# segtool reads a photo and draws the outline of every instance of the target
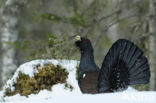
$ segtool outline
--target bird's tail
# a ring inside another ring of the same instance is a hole
[[[145,84],[149,82],[150,75],[149,66],[147,59],[143,54],[143,51],[136,46],[136,45],[129,41],[124,39],[121,39],[119,40],[113,44],[106,56],[104,60],[100,71],[99,78],[98,86],[99,88],[99,92],[102,92],[110,90],[111,91],[116,91],[120,90],[125,89],[129,86],[127,85],[141,84]]]

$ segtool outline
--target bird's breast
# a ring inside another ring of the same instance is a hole
[[[85,72],[80,78],[80,82],[79,86],[80,86],[82,92],[85,93],[89,93],[94,94],[98,92],[98,81],[99,71],[88,71],[90,72]]]

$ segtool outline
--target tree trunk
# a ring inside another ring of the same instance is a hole
[[[7,79],[11,77],[16,68],[15,50],[15,49],[12,43],[16,41],[18,36],[18,14],[17,16],[18,11],[18,7],[22,2],[23,4],[25,0],[6,0],[6,2],[4,6],[3,8],[2,6],[2,16],[1,18],[2,22],[1,26],[3,26],[0,28],[1,34],[0,32],[1,50],[2,52],[0,60],[1,61],[0,74],[1,72],[0,77],[0,83],[1,81],[0,87],[5,84],[6,80],[7,82]]]
[[[156,1],[154,0],[150,0],[149,11],[150,15],[149,22],[149,31],[151,35],[150,34],[149,46],[150,50],[149,48],[150,51],[149,56],[150,60],[149,61],[150,65],[151,75],[149,87],[150,90],[156,90]]]

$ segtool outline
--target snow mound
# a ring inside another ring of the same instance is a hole
[[[76,78],[76,67],[79,63],[78,61],[70,60],[35,60],[24,64],[19,67],[12,78],[13,79],[8,80],[8,81],[4,87],[4,88],[0,93],[0,103],[64,103],[62,102],[69,103],[89,103],[104,102],[115,103],[113,102],[122,103],[156,103],[156,92],[152,91],[149,92],[145,91],[140,92],[130,87],[126,90],[122,92],[97,94],[91,95],[93,94],[82,94],[78,86],[78,84]],[[65,84],[57,84],[52,87],[52,91],[44,90],[41,91],[37,94],[32,94],[27,97],[23,96],[21,96],[18,94],[13,96],[9,96],[3,97],[5,88],[11,87],[11,90],[14,90],[13,84],[15,83],[17,78],[18,78],[18,74],[20,71],[30,76],[31,77],[38,71],[34,69],[37,65],[44,66],[42,65],[47,64],[51,63],[55,65],[60,65],[68,71],[69,73],[67,81],[67,83],[71,84],[73,86],[73,90],[72,91],[69,89],[65,88]]]

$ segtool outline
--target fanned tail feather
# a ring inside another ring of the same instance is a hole
[[[99,92],[102,92],[110,90],[111,91],[117,91],[123,89],[125,89],[129,86],[127,85],[141,84],[145,84],[149,82],[150,75],[149,66],[147,59],[143,54],[143,51],[130,41],[123,39],[119,39],[118,41],[113,44],[106,56],[103,62],[100,72],[98,80],[99,80],[98,84]]]

